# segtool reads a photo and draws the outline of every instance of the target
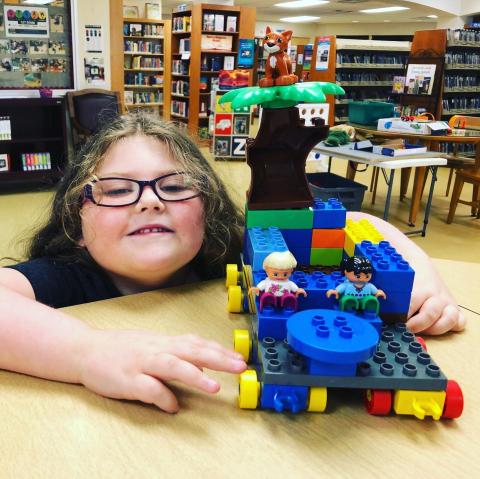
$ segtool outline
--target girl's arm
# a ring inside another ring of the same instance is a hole
[[[179,408],[177,400],[164,381],[180,381],[188,385],[210,393],[218,392],[220,385],[203,372],[202,367],[234,373],[242,372],[247,367],[238,354],[228,350],[217,343],[190,335],[171,337],[162,336],[153,332],[137,330],[128,331],[95,329],[77,319],[37,302],[28,295],[30,282],[18,271],[0,269],[0,368],[52,380],[82,384],[99,394],[113,398],[137,400],[154,404],[168,412],[176,412]],[[17,274],[23,278],[16,276],[15,291],[7,286]]]
[[[347,212],[347,218],[357,221],[363,219],[369,220],[392,246],[408,261],[415,272],[415,278],[412,293],[407,325],[414,332],[423,332],[427,334],[442,334],[448,331],[462,331],[465,327],[466,321],[455,300],[430,259],[425,252],[395,227],[381,219],[365,213],[355,212]]]

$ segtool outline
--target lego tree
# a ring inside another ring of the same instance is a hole
[[[300,118],[299,111],[296,105],[300,103],[322,103],[326,101],[325,94],[344,94],[344,90],[336,84],[321,82],[306,82],[286,86],[260,87],[250,87],[230,91],[222,97],[221,103],[231,102],[233,108],[255,105],[261,105],[263,109],[259,130],[255,139],[249,139],[247,143],[247,162],[252,171],[251,182],[247,195],[249,209],[270,209],[303,208],[312,206],[313,200],[305,173],[306,158],[316,144],[327,137],[329,128],[321,118],[314,118],[311,126],[306,126],[304,120]]]

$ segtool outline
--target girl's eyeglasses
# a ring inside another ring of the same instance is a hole
[[[84,187],[84,199],[89,199],[98,206],[113,207],[118,207],[131,205],[138,202],[143,192],[145,186],[150,186],[160,200],[167,202],[176,202],[188,200],[197,197],[200,193],[197,188],[192,185],[189,179],[184,172],[177,172],[164,175],[152,180],[143,181],[126,178],[110,177],[94,179]]]

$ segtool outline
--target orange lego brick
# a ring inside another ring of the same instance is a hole
[[[312,248],[343,248],[345,241],[345,233],[344,229],[313,229],[312,234]]]

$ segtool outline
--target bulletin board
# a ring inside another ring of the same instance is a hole
[[[26,5],[14,0],[0,0],[0,90],[11,89],[37,89],[43,87],[55,89],[70,89],[74,88],[73,79],[72,39],[70,0],[58,0],[46,5]]]

